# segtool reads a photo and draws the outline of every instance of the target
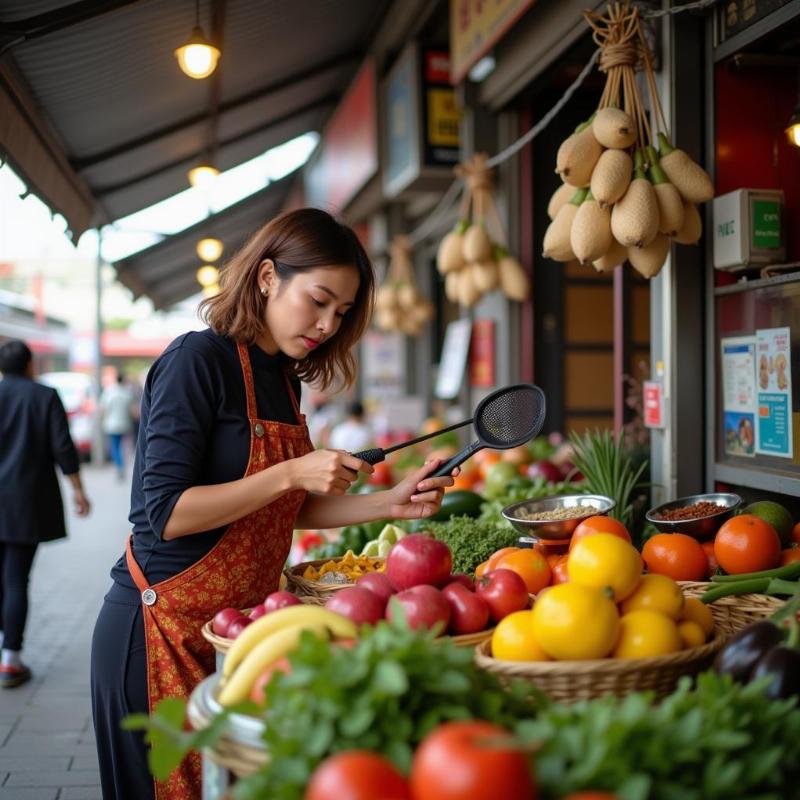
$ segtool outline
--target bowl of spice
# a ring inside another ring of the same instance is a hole
[[[662,532],[687,534],[701,541],[713,538],[723,523],[733,516],[742,501],[741,497],[732,493],[709,493],[683,497],[656,507],[647,512],[646,519]]]
[[[614,499],[602,495],[583,494],[579,495],[567,495],[525,500],[508,506],[502,512],[503,517],[519,532],[536,539],[555,541],[568,540],[579,523],[588,517],[607,514],[615,505]]]

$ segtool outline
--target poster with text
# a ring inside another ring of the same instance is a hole
[[[723,401],[723,429],[724,451],[726,455],[755,457],[755,438],[757,401],[756,394],[756,336],[722,338],[721,342],[722,390]]]
[[[756,330],[757,412],[756,453],[787,458],[792,458],[792,418],[790,332],[788,327]]]

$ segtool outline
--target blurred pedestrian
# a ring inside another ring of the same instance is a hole
[[[318,448],[328,447],[331,430],[334,424],[340,417],[340,412],[328,396],[320,392],[311,392],[308,422],[309,436],[314,446]]]
[[[105,389],[100,399],[100,405],[103,417],[102,422],[103,431],[108,435],[110,456],[116,468],[118,480],[124,479],[125,469],[123,443],[124,437],[132,431],[131,409],[133,404],[133,395],[129,387],[125,383],[124,375],[120,372],[115,383]]]
[[[55,469],[56,463],[71,482],[77,515],[86,516],[91,506],[82,488],[77,451],[70,436],[65,409],[55,389],[33,381],[32,352],[21,340],[11,340],[0,346],[0,371],[3,375],[0,385],[0,605],[3,636],[0,663],[0,686],[7,689],[18,686],[31,679],[31,671],[21,660],[23,636],[28,610],[28,581],[38,543],[66,537],[66,531],[61,494]]]
[[[365,415],[364,408],[361,402],[355,401],[348,405],[347,412],[347,418],[332,429],[329,442],[330,449],[343,450],[352,453],[367,449],[373,442],[374,436],[370,427],[365,421]]]

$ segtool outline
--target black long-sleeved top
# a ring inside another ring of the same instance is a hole
[[[55,466],[59,466],[65,474],[75,474],[79,468],[78,456],[70,435],[65,410],[55,389],[37,383],[26,377],[8,374],[0,382],[0,541],[29,544],[63,538],[66,534],[63,506]]]
[[[196,563],[216,544],[225,529],[221,528],[165,541],[161,535],[181,493],[192,486],[224,483],[244,477],[249,454],[250,439],[244,380],[235,342],[208,329],[183,335],[171,343],[149,370],[142,398],[139,435],[132,482],[130,519],[134,536],[134,556],[151,585],[167,579]],[[297,420],[283,374],[286,358],[281,354],[272,357],[255,345],[248,348],[253,372],[258,418],[296,424]],[[110,573],[119,587],[135,588],[123,555]],[[299,399],[299,381],[292,379],[292,385]]]

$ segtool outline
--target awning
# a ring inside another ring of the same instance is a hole
[[[224,246],[223,262],[232,256],[244,243],[248,237],[279,211],[286,196],[292,177],[295,172],[255,194],[193,226],[123,260],[114,263],[120,281],[137,296],[148,295],[157,309],[165,308],[201,290],[196,278],[196,271],[202,264],[195,251],[196,244],[200,239],[210,236],[220,239]]]
[[[173,53],[188,37],[194,24],[194,3],[157,0],[0,0],[0,153],[47,204],[66,218],[75,239],[89,226],[113,221],[187,189],[187,172],[214,149],[216,166],[223,171],[305,131],[320,129],[350,83],[389,0],[348,0],[345,4],[323,0],[203,0],[200,21],[206,33],[221,44],[222,56],[216,72],[207,80],[194,81],[180,72]],[[166,297],[180,299],[181,288],[158,288],[159,306]],[[273,188],[269,200],[255,201],[259,220],[264,207],[277,207]],[[139,284],[149,292],[155,285],[144,274]]]

